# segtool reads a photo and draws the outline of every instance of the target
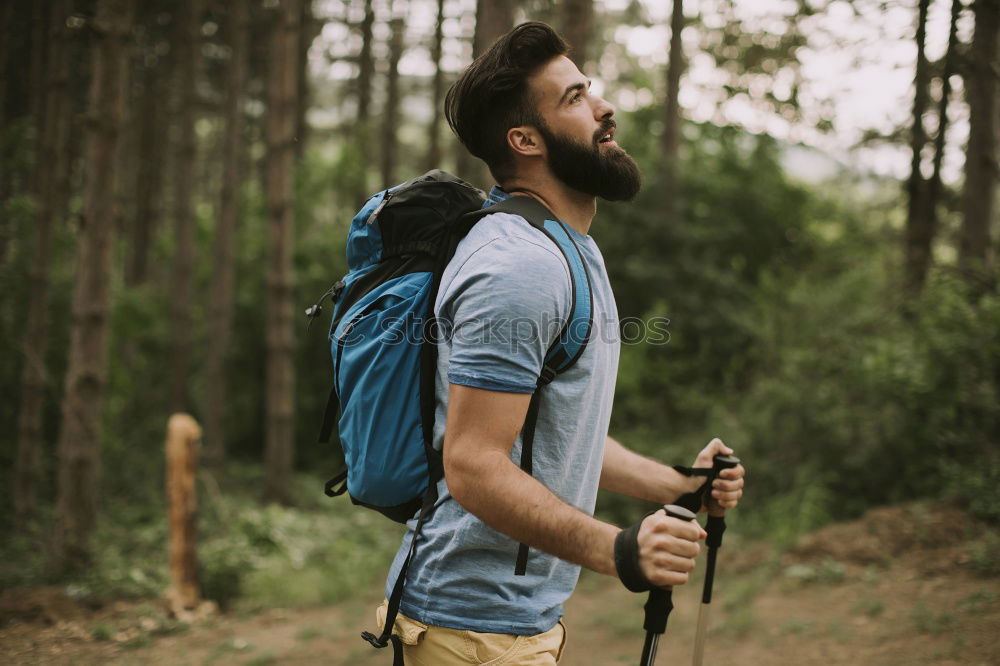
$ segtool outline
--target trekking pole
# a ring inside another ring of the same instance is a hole
[[[734,456],[722,455],[716,455],[713,459],[713,470],[707,484],[705,497],[709,515],[706,524],[708,553],[702,600],[698,616],[693,659],[693,666],[701,666],[703,661],[704,649],[713,586],[717,552],[722,543],[722,537],[725,530],[725,511],[711,497],[711,483],[719,474],[722,470],[737,466],[741,461]]]
[[[640,666],[653,666],[655,661],[659,638],[665,631],[669,614],[673,608],[672,599],[672,590],[668,589],[655,588],[649,592],[649,596],[644,608],[645,612],[644,627],[646,634]],[[685,508],[675,505],[665,505],[664,509],[667,515],[687,522],[695,520],[695,514]]]

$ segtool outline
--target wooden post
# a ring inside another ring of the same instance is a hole
[[[186,610],[192,610],[199,606],[200,592],[197,571],[196,540],[196,479],[197,461],[202,431],[197,422],[189,414],[177,413],[169,418],[166,441],[166,491],[168,502],[169,542],[171,587],[167,593],[167,600],[173,613],[180,615]]]

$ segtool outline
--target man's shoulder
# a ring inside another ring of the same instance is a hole
[[[557,246],[545,234],[519,215],[504,212],[486,214],[476,223],[458,245],[453,261],[454,267],[471,262],[475,265],[498,270],[504,267],[511,269],[524,268],[533,273],[541,269],[552,271],[568,270],[565,259]]]

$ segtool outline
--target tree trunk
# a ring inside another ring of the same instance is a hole
[[[473,58],[477,58],[499,38],[513,28],[514,16],[517,0],[477,0],[477,7],[475,31],[473,37]],[[484,162],[475,162],[460,143],[457,148],[458,152],[459,175],[477,187],[487,188],[495,181]]]
[[[369,154],[371,129],[370,122],[370,110],[375,66],[373,52],[373,26],[375,18],[372,0],[365,0],[365,13],[361,24],[362,44],[359,56],[359,74],[357,80],[357,113],[354,130],[354,138],[359,152],[360,160],[355,191],[353,195],[353,203],[360,207],[369,195],[367,164]]]
[[[513,29],[514,16],[517,0],[477,0],[476,26],[473,41],[473,57],[476,58],[492,45],[498,38]]]
[[[142,68],[143,80],[141,84],[144,94],[140,108],[138,145],[140,153],[137,166],[135,218],[130,226],[125,273],[125,282],[129,287],[145,283],[149,274],[149,260],[152,244],[162,213],[165,153],[168,122],[163,103],[168,96],[165,81],[169,76],[170,69],[164,57],[157,56],[157,64]]]
[[[432,85],[432,95],[433,101],[432,118],[429,129],[430,142],[425,165],[426,170],[439,168],[442,159],[441,138],[441,128],[443,112],[444,88],[444,74],[441,67],[443,51],[443,32],[445,0],[437,0],[437,18],[431,56],[435,67]]]
[[[66,33],[66,21],[72,10],[72,0],[55,0],[51,6],[48,40],[48,68],[44,99],[44,110],[34,177],[35,185],[36,215],[34,259],[29,280],[29,298],[22,345],[23,358],[18,433],[17,455],[14,472],[14,503],[15,525],[21,527],[34,513],[36,507],[39,458],[43,445],[42,414],[45,392],[48,382],[45,362],[47,337],[46,318],[49,288],[53,221],[64,212],[57,204],[65,199],[57,192],[63,180],[62,172],[67,168],[68,127],[63,109],[71,103],[68,93],[69,37]]]
[[[185,0],[179,16],[178,109],[177,114],[178,136],[174,177],[175,183],[174,201],[175,241],[171,289],[171,376],[170,403],[172,411],[186,411],[188,407],[188,386],[190,366],[194,262],[194,237],[195,231],[194,188],[196,149],[195,125],[197,110],[197,79],[200,48],[202,2],[198,0]]]
[[[972,5],[975,16],[975,30],[970,52],[970,64],[967,82],[970,132],[967,146],[965,183],[963,195],[963,221],[960,246],[960,264],[975,278],[979,273],[987,283],[992,283],[993,250],[990,239],[990,224],[993,218],[998,167],[997,156],[997,78],[1000,67],[998,60],[998,31],[1000,27],[1000,3],[996,0],[976,0]]]
[[[397,133],[399,122],[400,93],[398,65],[403,53],[405,24],[402,16],[394,16],[390,21],[389,66],[386,83],[387,96],[383,112],[381,169],[383,188],[388,188],[395,183],[395,173],[398,149],[398,138]]]
[[[942,181],[941,175],[948,125],[948,112],[951,93],[951,77],[954,72],[954,64],[958,49],[957,28],[958,19],[963,6],[961,0],[953,0],[952,5],[948,43],[941,75],[941,97],[938,103],[938,124],[934,142],[933,170],[926,189],[926,226],[911,238],[912,246],[910,272],[910,285],[915,293],[922,288],[933,259],[933,243],[938,227],[938,206],[941,196]]]
[[[559,7],[560,11],[560,31],[562,35],[571,46],[570,57],[582,72],[588,60],[588,52],[592,39],[594,8],[594,0],[564,0]]]
[[[5,128],[9,125],[6,107],[8,80],[8,65],[10,58],[9,40],[5,38],[0,45],[0,127]],[[9,1],[0,4],[0,34],[7,35],[11,34],[15,4]],[[0,202],[4,199],[0,191]]]
[[[683,8],[683,0],[674,0],[672,8],[670,50],[667,71],[667,95],[664,110],[664,126],[662,138],[662,150],[665,206],[668,220],[675,221],[678,213],[678,200],[679,192],[677,171],[679,158],[681,119],[679,100],[680,82],[685,65],[683,53],[682,34],[685,23]]]
[[[308,53],[313,40],[320,34],[323,23],[313,15],[312,0],[303,0],[301,10],[301,37],[299,41],[298,62],[297,110],[295,135],[296,161],[300,161],[304,153],[308,139],[309,128],[307,120],[307,112],[310,102],[310,92],[308,72]]]
[[[918,291],[923,282],[930,259],[924,248],[929,249],[930,221],[927,183],[921,172],[922,154],[928,140],[923,120],[929,104],[928,87],[930,80],[929,66],[925,54],[926,23],[929,0],[919,0],[916,39],[917,52],[914,83],[915,88],[912,114],[911,147],[911,171],[907,185],[908,209],[905,239],[905,278],[907,289],[912,293]]]
[[[131,0],[100,0],[94,22],[93,72],[89,95],[89,122],[83,216],[72,308],[71,337],[62,413],[62,428],[58,444],[58,495],[55,509],[54,558],[59,569],[78,569],[89,561],[88,538],[95,520],[102,429],[103,397],[106,382],[109,324],[112,233],[116,211],[115,181],[116,171],[115,156],[121,124],[127,69],[126,45],[129,38],[133,6]]]
[[[294,435],[293,292],[294,159],[293,136],[295,126],[296,76],[299,33],[299,0],[279,0],[271,39],[267,94],[267,142],[266,193],[270,221],[268,247],[266,360],[266,463],[265,500],[286,503],[290,500],[289,487],[294,458]]]
[[[200,584],[198,572],[197,543],[197,477],[201,430],[196,421],[188,414],[176,413],[169,418],[165,447],[166,469],[165,487],[168,502],[169,562],[171,586],[166,595],[169,603],[175,614],[196,608],[200,600]]]
[[[249,14],[247,0],[233,0],[229,5],[229,20],[231,55],[226,77],[225,120],[222,185],[214,250],[213,272],[208,317],[208,343],[206,375],[206,464],[216,467],[223,461],[225,450],[225,413],[228,402],[225,361],[230,343],[233,315],[234,287],[234,237],[239,210],[245,140],[244,97],[248,71]]]
[[[8,89],[11,78],[8,74],[8,64],[10,60],[10,40],[6,38],[0,42],[0,138],[2,138],[9,126],[9,117],[7,107]],[[10,35],[12,31],[15,3],[9,1],[0,4],[0,35]],[[5,263],[12,233],[11,222],[5,216],[0,221],[0,267]],[[3,169],[0,173],[0,205],[7,201],[9,190],[9,176]]]
[[[44,83],[46,79],[47,65],[51,29],[48,20],[50,14],[49,3],[39,2],[32,7],[31,47],[29,64],[30,82],[29,93],[30,112],[35,124],[35,135],[36,157],[40,156],[44,132],[46,87]],[[38,170],[30,171],[29,184],[30,191],[37,192],[40,184],[36,182]]]

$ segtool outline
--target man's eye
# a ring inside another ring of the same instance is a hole
[[[582,95],[581,93],[577,93],[572,96],[570,103],[574,103],[581,100],[582,99]]]

